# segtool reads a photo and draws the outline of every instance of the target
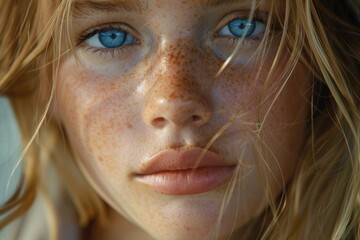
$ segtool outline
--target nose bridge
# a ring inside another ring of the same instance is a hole
[[[196,125],[198,126],[207,122],[211,114],[209,104],[209,100],[204,91],[204,83],[201,78],[201,74],[196,69],[197,53],[195,47],[191,47],[188,42],[179,41],[175,43],[166,42],[160,45],[157,55],[157,62],[154,63],[155,66],[151,74],[152,86],[150,89],[144,113],[144,119],[150,125],[157,128],[162,128],[169,125],[185,126],[190,125]]]
[[[174,71],[178,71],[177,72],[179,76],[183,75],[187,75],[189,76],[194,74],[194,65],[198,60],[198,51],[195,46],[195,43],[189,38],[184,37],[176,40],[169,40],[169,38],[163,39],[165,40],[160,41],[158,52],[158,59],[160,59],[159,71],[157,71],[157,74],[167,74],[174,75]]]
[[[158,98],[159,97],[166,98],[173,101],[179,100],[183,101],[190,100],[201,87],[199,81],[197,81],[197,75],[194,69],[192,60],[182,52],[177,50],[166,55],[161,57],[161,62],[158,66],[159,68],[154,74],[155,79],[154,83],[154,87],[155,93],[159,94]]]
[[[158,52],[159,63],[153,74],[154,74],[157,83],[166,85],[170,83],[171,87],[164,89],[170,91],[176,89],[184,93],[181,95],[185,97],[185,93],[189,94],[195,91],[198,91],[205,87],[206,82],[203,81],[202,77],[201,66],[203,66],[199,50],[196,47],[196,43],[189,36],[188,38],[185,33],[182,37],[170,41],[169,38],[160,42]]]

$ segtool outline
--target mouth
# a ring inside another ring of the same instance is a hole
[[[166,150],[159,153],[146,162],[139,173],[135,174],[135,180],[141,184],[157,192],[168,195],[189,195],[212,191],[226,184],[231,178],[237,165],[227,163],[219,154],[200,148],[194,148],[189,150]]]

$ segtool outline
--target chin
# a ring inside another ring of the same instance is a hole
[[[167,205],[161,207],[156,215],[152,217],[148,224],[144,224],[143,226],[148,233],[156,240],[194,240],[227,239],[240,229],[245,226],[254,218],[258,215],[259,209],[253,211],[243,210],[238,211],[241,207],[238,202],[234,205],[235,199],[230,202],[227,210],[223,211],[221,209],[222,201],[200,201],[187,199],[181,201],[175,200]]]

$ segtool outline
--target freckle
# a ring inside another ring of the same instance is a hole
[[[133,125],[131,123],[127,123],[127,128],[129,129],[133,129]]]
[[[100,156],[99,157],[99,161],[102,162],[105,160]]]
[[[116,83],[111,83],[110,87],[108,87],[112,90],[116,89]]]
[[[177,94],[174,92],[170,94],[169,96],[170,100],[171,98],[172,100],[177,98]]]

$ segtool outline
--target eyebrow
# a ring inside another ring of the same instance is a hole
[[[203,8],[216,7],[220,6],[221,5],[225,5],[238,3],[242,3],[247,2],[251,3],[253,1],[236,0],[200,0],[200,4]]]
[[[149,0],[74,0],[74,9],[79,12],[86,13],[96,11],[115,12],[124,11],[131,12],[135,12],[139,14],[144,14],[148,10],[149,6]],[[221,5],[235,4],[241,2],[250,2],[252,1],[236,0],[199,0],[199,5],[203,8],[210,8],[217,7]]]
[[[75,11],[78,11],[82,13],[86,13],[95,11],[116,12],[123,11],[132,12],[136,12],[140,14],[142,14],[147,11],[148,7],[147,1],[135,0],[77,0],[79,1],[74,1],[74,7]]]

